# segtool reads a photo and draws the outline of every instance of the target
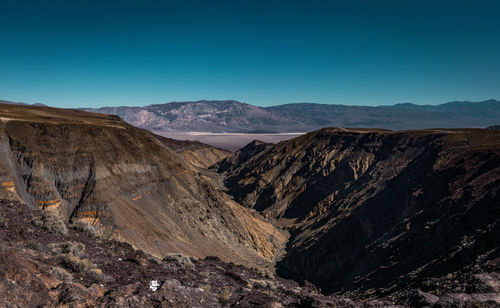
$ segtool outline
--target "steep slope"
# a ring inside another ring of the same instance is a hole
[[[417,288],[437,294],[448,292],[486,292],[471,289],[470,282],[480,275],[492,275],[498,278],[499,272],[489,273],[485,266],[500,266],[500,133],[492,130],[429,130],[415,131],[351,130],[327,128],[258,151],[250,158],[238,160],[244,153],[236,153],[214,166],[226,174],[226,186],[237,201],[260,212],[290,230],[291,234],[286,256],[279,262],[280,273],[286,277],[313,282],[325,292],[352,291],[381,295]]]
[[[0,299],[0,306],[5,307],[294,307],[416,307],[428,306],[439,307],[495,307],[498,303],[498,276],[484,274],[469,283],[471,290],[482,290],[479,294],[450,293],[437,296],[417,290],[393,295],[389,298],[361,300],[352,300],[345,296],[322,296],[310,283],[300,286],[295,282],[230,263],[226,263],[215,257],[196,259],[177,254],[168,255],[162,260],[133,249],[130,245],[111,240],[103,240],[77,228],[68,228],[67,234],[58,234],[32,224],[33,219],[41,215],[41,209],[32,208],[16,202],[0,200]]]
[[[213,165],[231,154],[230,151],[211,146],[198,141],[180,140],[173,139],[150,133],[156,138],[162,142],[166,146],[178,154],[187,162],[196,167],[207,168]]]
[[[262,142],[258,140],[254,140],[238,151],[237,151],[232,155],[226,157],[217,162],[215,166],[217,168],[217,172],[221,173],[224,172],[232,172],[238,166],[245,164],[248,160],[253,159],[258,160],[258,154],[262,152],[267,149],[271,148],[273,145],[272,143],[268,143]]]
[[[500,117],[500,102],[495,100],[489,100],[478,102],[451,102],[439,105],[418,105],[407,103],[388,106],[354,106],[327,104],[299,103],[268,107],[259,107],[235,101],[212,101],[178,102],[137,107],[105,107],[97,109],[84,109],[90,111],[118,115],[133,125],[155,131],[202,132],[268,133],[273,132],[304,132],[319,129],[326,126],[347,127],[364,127],[394,129],[416,129],[440,127],[454,128],[459,127],[482,128],[497,124]]]
[[[191,256],[202,257],[210,255],[220,256],[223,260],[246,264],[264,264],[272,258],[284,239],[282,234],[255,214],[232,201],[213,184],[211,178],[197,172],[193,166],[150,134],[127,124],[117,117],[69,110],[40,107],[9,105],[0,105],[0,199],[16,201],[60,215],[67,221],[74,223],[83,220],[93,225],[101,236],[127,241],[137,248],[160,257],[167,252],[181,252]]]
[[[303,307],[307,305],[314,307],[373,307],[369,302],[355,302],[340,298],[323,296],[310,286],[300,287],[292,281],[266,275],[257,270],[225,262],[215,257],[196,259],[176,254],[170,255],[163,259],[158,259],[134,249],[129,244],[97,238],[76,229],[69,229],[67,234],[56,234],[35,226],[30,222],[42,212],[36,208],[32,209],[22,204],[0,200],[0,295],[0,307],[236,307]]]

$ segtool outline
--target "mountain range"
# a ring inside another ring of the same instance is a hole
[[[390,106],[354,106],[325,104],[299,103],[268,107],[260,107],[232,100],[220,101],[209,101],[204,100],[193,102],[178,102],[150,105],[142,107],[119,107],[83,108],[87,111],[118,115],[132,125],[154,131],[207,132],[262,133],[305,132],[319,129],[324,127],[379,128],[398,130],[404,129],[445,128],[455,128],[459,127],[480,128],[498,124],[500,117],[500,102],[495,100],[489,100],[478,102],[451,102],[439,105],[417,105],[409,103],[398,104]]]

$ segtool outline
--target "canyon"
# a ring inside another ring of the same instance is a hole
[[[79,111],[30,106],[2,105],[0,133],[1,199],[23,203],[33,208],[38,207],[62,217],[63,221],[74,223],[82,219],[93,225],[103,237],[126,241],[136,248],[162,258],[165,252],[174,251],[197,257],[217,256],[225,260],[244,264],[257,263],[261,265],[270,261],[285,239],[284,235],[254,213],[230,200],[212,178],[197,170],[197,166],[212,163],[206,155],[210,150],[216,159],[225,152],[191,143],[192,161],[176,153],[179,144],[163,139],[158,139],[147,131],[130,126],[115,116],[92,114]],[[200,151],[205,161],[195,158],[194,151]]]
[[[493,129],[436,129],[393,131],[385,129],[325,128],[274,144],[255,140],[234,153],[198,142],[170,139],[129,124],[117,116],[76,110],[0,103],[0,261],[0,305],[87,307],[91,306],[218,307],[399,307],[494,307],[500,305],[500,132]]]
[[[224,175],[228,192],[238,202],[261,213],[275,224],[290,231],[291,235],[285,256],[277,262],[278,274],[301,281],[310,281],[327,293],[361,295],[372,294],[383,297],[407,289],[417,289],[436,294],[443,294],[452,290],[463,292],[484,292],[484,289],[471,290],[470,282],[483,275],[497,276],[500,263],[499,237],[500,197],[500,135],[497,131],[476,129],[453,129],[406,131],[325,128],[275,145],[255,142],[219,162],[213,168]]]

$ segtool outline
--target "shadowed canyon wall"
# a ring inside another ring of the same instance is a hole
[[[273,145],[252,144],[220,162],[214,168],[226,176],[225,182],[231,195],[240,203],[257,210],[277,224],[288,228],[291,233],[286,256],[277,264],[281,275],[299,280],[310,280],[326,292],[349,291],[377,292],[384,294],[406,287],[417,287],[432,290],[435,284],[434,278],[449,275],[450,285],[470,274],[480,272],[483,265],[489,262],[498,262],[500,255],[500,133],[492,130],[431,130],[394,132],[382,130],[353,130],[328,128]]]

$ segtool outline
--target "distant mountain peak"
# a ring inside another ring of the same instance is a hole
[[[336,104],[298,103],[267,107],[256,106],[234,100],[204,100],[156,104],[143,107],[108,107],[84,110],[118,115],[133,125],[152,130],[176,131],[229,132],[239,133],[256,132],[287,132],[310,131],[326,127],[379,128],[395,130],[433,128],[432,127],[450,128],[457,127],[485,127],[497,124],[500,117],[500,102],[492,99],[480,102],[450,102],[439,105],[419,105],[408,102],[400,103],[390,106],[353,106]]]

